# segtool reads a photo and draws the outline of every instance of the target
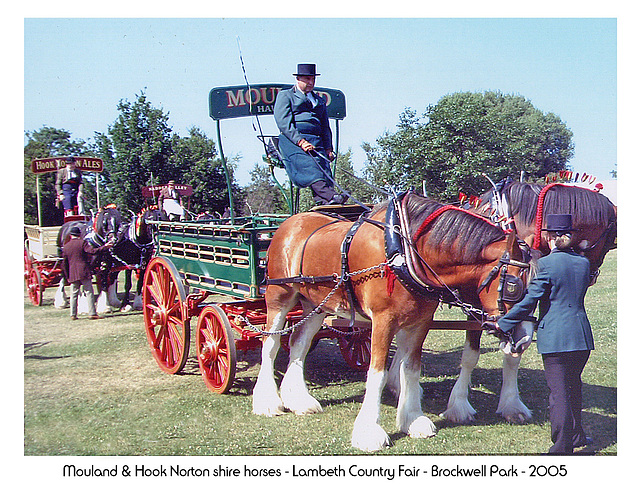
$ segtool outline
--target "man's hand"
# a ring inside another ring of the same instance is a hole
[[[310,152],[310,151],[315,149],[314,145],[309,142],[305,139],[301,139],[298,143],[299,147],[306,152]]]
[[[331,161],[333,161],[336,157],[336,156],[332,150],[328,149],[326,151],[327,158]]]

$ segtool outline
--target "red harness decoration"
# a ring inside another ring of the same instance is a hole
[[[533,247],[533,249],[538,250],[540,246],[541,242],[541,234],[543,219],[543,214],[544,200],[545,196],[549,189],[555,186],[560,185],[565,185],[560,183],[551,183],[544,187],[539,194],[538,199],[536,211],[535,232]]]

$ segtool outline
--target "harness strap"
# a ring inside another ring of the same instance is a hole
[[[311,276],[297,275],[297,276],[281,278],[273,279],[266,279],[265,282],[266,285],[280,285],[294,283],[309,283],[313,284],[318,283],[322,283],[330,281],[334,281],[334,282],[338,280],[337,275],[315,276]]]
[[[350,228],[342,242],[341,247],[342,279],[346,286],[346,291],[349,299],[350,319],[350,327],[353,327],[355,323],[355,313],[356,309],[362,314],[361,308],[360,308],[356,298],[351,277],[349,273],[348,255],[352,241],[356,233],[364,221],[362,218],[358,218]]]

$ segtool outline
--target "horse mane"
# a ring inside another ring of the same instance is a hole
[[[438,251],[446,250],[464,263],[471,264],[481,261],[481,252],[490,244],[505,238],[503,230],[480,216],[458,209],[451,209],[442,213],[431,223],[426,231],[428,245]],[[430,215],[445,205],[434,200],[411,193],[406,198],[405,202],[409,224],[409,232],[413,237]]]
[[[571,214],[574,220],[572,225],[579,227],[584,224],[607,226],[615,214],[612,203],[606,196],[591,190],[579,187],[558,184],[549,189],[544,197],[543,216],[550,214]],[[507,196],[513,217],[519,219],[525,226],[531,226],[535,224],[537,209],[538,196],[543,188],[541,185],[529,183],[513,182],[504,189]]]

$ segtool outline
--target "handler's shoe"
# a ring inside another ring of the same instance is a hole
[[[91,315],[88,319],[95,320],[101,319],[104,318],[98,315]]]

